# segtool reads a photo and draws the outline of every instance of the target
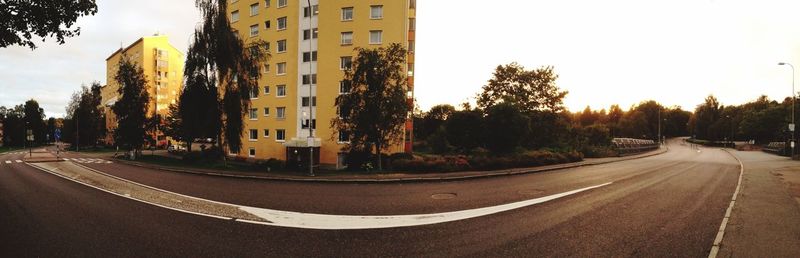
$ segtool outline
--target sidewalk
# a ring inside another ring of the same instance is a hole
[[[580,162],[568,163],[545,166],[488,171],[476,171],[433,173],[409,173],[391,172],[378,174],[370,173],[350,173],[320,174],[313,176],[298,174],[286,174],[250,172],[238,172],[207,169],[187,168],[155,165],[147,163],[120,159],[115,159],[117,162],[130,165],[173,172],[188,173],[206,175],[271,180],[298,181],[325,182],[393,182],[426,181],[456,180],[531,173],[603,164],[647,157],[662,154],[668,151],[667,147],[636,155],[620,157],[586,159]]]
[[[786,157],[768,154],[758,151],[749,152],[741,151],[731,151],[743,162],[744,170],[740,194],[736,201],[717,257],[800,257],[800,162],[790,160]]]
[[[54,154],[47,151],[47,150],[43,148],[41,149],[36,149],[31,152],[27,151],[23,159],[24,162],[32,163],[45,162],[50,162],[63,161]]]

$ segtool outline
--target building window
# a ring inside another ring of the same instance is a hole
[[[272,1],[268,0],[263,1],[265,2],[265,8],[271,7],[270,6],[270,2]]]
[[[312,5],[311,12],[310,14],[309,9],[309,7],[304,7],[304,17],[309,17],[312,13],[314,17],[318,15],[318,5]]]
[[[276,64],[277,68],[277,75],[285,75],[286,73],[286,63],[284,62],[280,63],[278,63]]]
[[[287,17],[281,17],[277,19],[277,30],[285,30],[287,27]]]
[[[284,107],[277,107],[276,110],[276,118],[279,119],[285,119],[285,114],[286,108]]]
[[[408,51],[409,53],[413,53],[415,50],[415,41],[411,40],[408,43]]]
[[[267,95],[270,93],[270,88],[271,87],[267,86],[262,87],[264,88],[264,94]]]
[[[382,31],[380,30],[372,30],[374,31],[370,31],[370,44],[381,44],[382,42]]]
[[[316,84],[317,82],[317,74],[311,74],[309,75],[307,74],[302,76],[302,84],[305,85],[312,84]]]
[[[415,21],[415,18],[409,18],[409,31],[415,31],[415,26],[416,28],[415,23],[416,25]]]
[[[340,131],[338,134],[338,142],[343,143],[349,142],[349,134],[343,131]]]
[[[286,86],[284,85],[277,85],[276,88],[276,96],[281,97],[282,97],[286,96]]]
[[[255,148],[250,147],[249,150],[249,157],[255,157],[256,153],[256,152]]]
[[[314,28],[310,30],[308,29],[307,29],[303,31],[303,40],[307,40],[313,37],[314,39],[318,38],[318,28]]]
[[[255,3],[250,5],[250,16],[254,16],[259,14],[259,4],[257,3]]]
[[[265,107],[263,108],[264,116],[267,117],[268,117],[270,113],[270,111],[269,107]]]
[[[410,1],[409,5],[410,9],[415,9],[416,7],[416,0],[410,0]]]
[[[373,19],[382,19],[383,17],[383,12],[382,5],[372,5],[374,6],[370,6],[370,18]]]
[[[352,57],[350,56],[342,56],[344,57],[340,57],[340,70],[349,70],[352,66]]]
[[[270,133],[269,134],[269,129],[264,129],[263,132],[263,136],[264,138],[268,138]]]
[[[285,137],[286,137],[285,133],[285,129],[276,129],[276,141],[285,141]]]
[[[308,107],[309,97],[302,97],[302,102],[301,100],[302,106],[303,107]],[[316,107],[317,105],[317,99],[316,97],[312,97],[312,105]]]
[[[286,7],[288,3],[287,4],[288,0],[278,0],[278,8]]]
[[[407,66],[407,72],[409,77],[413,77],[414,75],[414,68],[413,63],[408,63]]]
[[[257,111],[259,111],[255,108],[251,108],[249,111],[249,119],[252,120],[257,120]]]
[[[344,81],[340,81],[339,93],[342,94],[346,94],[350,92],[351,88],[350,83],[349,81],[343,80]]]
[[[279,53],[283,53],[287,51],[287,40],[278,40],[277,43],[277,52]]]
[[[265,29],[269,29],[271,26],[271,22],[268,20],[264,22],[265,28]]]
[[[304,119],[301,125],[301,128],[304,129],[308,129],[308,125],[309,121],[308,119]],[[312,129],[316,129],[316,119],[312,119],[311,124]]]
[[[303,55],[303,62],[317,61],[317,51],[314,51],[310,52],[304,52]]]
[[[238,10],[231,12],[231,22],[235,22],[239,21],[239,12]]]
[[[353,32],[342,32],[341,35],[341,45],[350,45],[352,44],[353,36]]]
[[[268,73],[270,70],[270,65],[268,64],[264,64],[263,67],[263,73]],[[265,92],[265,94],[267,93],[269,92]]]
[[[341,9],[341,20],[344,21],[349,21],[353,20],[353,15],[354,11],[353,7],[346,7]]]
[[[258,35],[258,26],[257,24],[255,25],[251,25],[250,28],[249,35],[250,37],[254,37]]]
[[[259,87],[253,87],[252,89],[251,87],[250,98],[257,99],[259,96]]]
[[[257,129],[250,129],[249,132],[249,140],[252,141],[257,141],[258,133]]]

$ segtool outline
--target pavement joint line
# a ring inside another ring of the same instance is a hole
[[[710,252],[709,253],[708,258],[716,258],[720,248],[720,246],[724,236],[725,230],[730,218],[732,210],[735,204],[736,199],[741,187],[742,179],[744,171],[744,166],[741,160],[735,155],[728,150],[724,148],[725,152],[726,152],[739,162],[740,168],[740,172],[736,188],[731,198],[729,206],[723,219],[721,223],[720,228],[716,236]]]
[[[122,194],[118,193],[98,187],[79,181],[73,178],[61,175],[57,173],[52,172],[35,164],[25,163],[36,169],[62,178],[76,183],[108,193],[121,197],[143,203],[148,204],[167,209],[185,213],[219,219],[226,220],[230,220],[234,218],[220,216],[202,213],[179,209],[158,204],[153,202],[149,202],[131,197],[130,194]]]
[[[436,224],[463,220],[490,215],[526,207],[550,201],[575,194],[609,185],[614,182],[610,182],[527,200],[492,206],[479,208],[439,213],[402,215],[342,215],[320,214],[277,210],[245,206],[235,204],[219,202],[172,192],[117,177],[79,164],[74,165],[109,177],[164,193],[168,193],[193,199],[226,205],[233,206],[244,212],[266,221],[261,223],[243,218],[229,218],[235,221],[248,223],[293,228],[333,230],[371,229],[384,228],[409,227]],[[153,204],[161,207],[163,205]],[[141,200],[146,203],[151,203]]]

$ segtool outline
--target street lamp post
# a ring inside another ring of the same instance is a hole
[[[795,88],[794,84],[795,78],[794,79],[795,74],[795,71],[793,65],[789,63],[785,62],[781,62],[777,64],[780,65],[787,65],[791,67],[792,71],[792,116],[791,120],[790,129],[792,136],[790,146],[791,152],[791,156],[792,160],[794,158],[795,148],[794,143],[795,145],[795,94]]]

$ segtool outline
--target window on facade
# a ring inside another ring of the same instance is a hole
[[[309,97],[302,97],[302,102],[301,100],[302,106],[303,107],[308,107]],[[312,97],[312,104],[313,106],[317,106],[317,99],[316,97]]]
[[[318,29],[316,28],[310,29],[312,30],[307,29],[303,31],[303,40],[307,40],[313,37],[314,39],[318,38]]]
[[[414,76],[414,68],[413,63],[408,63],[407,68],[407,72],[409,77]]]
[[[252,120],[257,120],[257,111],[259,111],[255,108],[251,108],[249,111],[249,119]]]
[[[265,8],[271,7],[270,6],[270,2],[272,1],[268,0],[263,1],[265,2]]]
[[[410,9],[415,9],[416,7],[416,0],[410,0],[410,1],[409,5]]]
[[[302,84],[305,85],[312,84],[316,84],[317,82],[317,75],[315,74],[311,74],[309,75],[307,74],[302,76]]]
[[[264,91],[264,94],[267,95],[270,93],[270,88],[269,86],[265,86],[263,87]]]
[[[341,35],[341,44],[344,45],[350,45],[352,44],[353,36],[353,32],[342,32]]]
[[[270,70],[270,65],[268,64],[264,64],[263,67],[263,73],[268,73]],[[266,95],[269,92],[265,92]]]
[[[258,25],[251,25],[250,28],[249,35],[250,37],[254,37],[258,35]]]
[[[381,44],[382,42],[382,31],[380,30],[372,30],[374,31],[370,31],[370,44]]]
[[[304,17],[308,17],[312,14],[314,15],[312,16],[317,16],[319,12],[318,11],[318,5],[312,5],[312,6],[309,10],[309,7],[304,7]]]
[[[264,116],[269,116],[270,112],[270,111],[269,107],[264,107],[263,110]]]
[[[238,10],[231,12],[231,22],[237,22],[239,19],[239,12]]]
[[[415,31],[415,26],[416,28],[415,23],[416,25],[415,21],[415,18],[409,18],[409,31]]]
[[[286,86],[284,85],[277,85],[276,88],[276,96],[281,97],[286,96]]]
[[[285,114],[286,108],[284,107],[277,107],[276,110],[276,118],[281,119],[285,119]]]
[[[254,157],[256,156],[256,152],[255,148],[251,148],[253,147],[249,148],[249,157]]]
[[[277,43],[277,51],[278,53],[282,53],[287,51],[287,41],[285,40],[278,40]]]
[[[301,128],[304,129],[308,129],[309,120],[308,119],[304,119],[301,125]],[[312,129],[316,129],[316,119],[312,119],[311,121],[311,125]]]
[[[383,18],[383,12],[382,5],[372,5],[374,6],[370,6],[370,18],[373,19],[379,19]]]
[[[345,94],[350,92],[350,82],[345,80],[341,81],[340,80],[339,93],[341,94]]]
[[[264,138],[268,138],[270,134],[269,129],[264,129],[263,132],[263,136]]]
[[[285,131],[285,129],[276,129],[276,141],[285,141],[286,136]]]
[[[250,94],[250,98],[258,98],[259,96],[259,89],[258,87],[255,87],[251,88]]]
[[[344,21],[349,21],[353,20],[353,15],[354,11],[353,7],[346,7],[341,9],[341,20]]]
[[[283,30],[287,28],[287,17],[281,17],[277,19],[277,29],[279,30]]]
[[[415,50],[415,41],[411,40],[408,43],[408,51],[409,53],[413,53]]]
[[[285,7],[287,6],[288,2],[288,0],[278,0],[278,8]]]
[[[277,75],[282,75],[286,74],[286,63],[284,62],[280,63],[278,63],[276,64],[277,68]]]
[[[250,16],[254,16],[259,14],[259,4],[257,3],[250,5]]]
[[[349,70],[352,66],[352,57],[350,56],[342,56],[344,57],[340,57],[340,69],[343,70]]]
[[[314,51],[310,52],[304,52],[303,55],[303,62],[317,61],[317,51]]]
[[[258,136],[258,133],[257,129],[250,129],[249,132],[249,140],[257,140]]]
[[[349,142],[349,134],[343,131],[340,131],[338,134],[338,142]]]
[[[271,22],[268,20],[264,22],[265,28],[265,29],[269,29],[271,25]]]

